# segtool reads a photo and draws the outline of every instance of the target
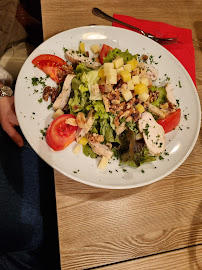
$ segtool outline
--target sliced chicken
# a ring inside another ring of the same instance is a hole
[[[160,117],[160,119],[164,119],[166,117],[166,113],[161,110],[155,106],[150,103],[148,107],[148,110],[153,114]]]
[[[138,124],[140,132],[142,132],[144,140],[151,155],[160,155],[165,149],[165,133],[163,127],[156,122],[151,113],[145,111],[142,115],[141,119],[139,119]]]
[[[167,83],[165,87],[165,89],[167,93],[167,100],[172,103],[172,104],[177,105],[176,99],[174,95],[174,90],[173,86],[169,83]]]
[[[158,77],[159,73],[157,69],[155,68],[150,64],[145,64],[144,62],[144,67],[146,71],[146,75],[145,73],[146,77],[147,77],[153,81],[156,81]]]
[[[65,105],[66,105],[70,95],[71,90],[71,86],[72,80],[75,76],[76,75],[68,74],[64,82],[62,90],[60,94],[55,101],[53,105],[53,109],[56,111],[58,109],[63,109]]]
[[[67,59],[68,60],[72,63],[83,63],[88,67],[92,69],[97,69],[102,65],[98,62],[96,62],[89,58],[90,57],[84,56],[84,55],[73,50],[67,50],[65,54],[65,55]]]
[[[107,157],[105,158],[110,159],[112,157],[113,153],[109,148],[109,147],[103,144],[98,143],[94,143],[89,141],[89,145],[90,145],[94,153],[98,154],[96,155]]]
[[[83,127],[84,128],[79,128],[76,133],[76,138],[77,142],[79,142],[81,138],[85,136],[89,131],[91,128],[93,124],[95,119],[94,119],[93,115],[94,111],[92,109],[88,114],[87,119],[86,117],[86,122]]]

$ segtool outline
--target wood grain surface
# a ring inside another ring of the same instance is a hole
[[[55,171],[55,179],[59,235],[62,270],[87,269],[99,267],[106,270],[123,269],[202,269],[201,255],[202,231],[202,136],[200,132],[195,148],[185,162],[172,174],[160,181],[142,188],[127,190],[107,190],[91,187],[74,181]],[[110,23],[96,17],[91,12],[92,7],[98,7],[110,15],[114,13],[128,15],[138,18],[165,22],[177,26],[192,29],[193,41],[195,49],[197,87],[200,99],[202,100],[202,19],[201,13],[202,7],[202,1],[196,0],[145,1],[140,0],[136,3],[128,0],[124,1],[92,1],[88,0],[81,5],[81,1],[75,0],[73,4],[63,0],[41,0],[44,40],[62,31],[79,26],[94,24],[111,25]],[[103,267],[116,262],[114,266]],[[187,249],[174,251],[181,248]],[[198,247],[191,247],[198,244]],[[128,262],[125,260],[133,260]]]
[[[193,247],[187,248],[173,252],[168,252],[166,253],[153,256],[149,256],[144,258],[134,260],[109,266],[103,267],[100,269],[103,270],[145,270],[143,269],[152,270],[168,270],[172,269],[179,270],[188,270],[190,269],[195,270],[202,269],[202,246],[196,246],[198,247]]]

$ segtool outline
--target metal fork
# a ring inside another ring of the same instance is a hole
[[[92,11],[93,14],[103,19],[107,20],[111,22],[115,22],[123,25],[141,33],[143,35],[163,45],[172,44],[177,43],[178,41],[178,37],[170,38],[160,38],[153,35],[142,30],[138,28],[121,21],[114,18],[108,15],[99,9],[97,8],[93,8]]]

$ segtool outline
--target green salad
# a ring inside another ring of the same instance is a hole
[[[121,164],[126,164],[130,166],[137,167],[144,163],[153,161],[163,153],[166,147],[165,138],[165,133],[172,131],[178,124],[180,120],[180,112],[174,94],[174,90],[171,84],[167,83],[162,87],[154,85],[158,78],[158,70],[152,65],[147,63],[147,54],[141,57],[131,54],[128,50],[122,51],[118,48],[114,49],[105,44],[101,47],[97,44],[91,47],[94,57],[90,58],[88,52],[84,51],[85,44],[80,43],[78,52],[70,49],[65,49],[65,56],[68,62],[57,70],[57,76],[61,75],[56,88],[45,87],[44,92],[44,96],[48,94],[52,100],[53,116],[54,120],[49,127],[46,134],[46,140],[50,147],[57,151],[63,149],[76,139],[77,144],[74,150],[75,155],[82,149],[84,154],[90,158],[100,158],[98,169],[104,169],[111,158],[117,158]]]

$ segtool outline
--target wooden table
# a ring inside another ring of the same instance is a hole
[[[104,270],[137,269],[180,269],[202,269],[202,140],[201,133],[194,149],[183,164],[173,173],[159,182],[141,188],[126,190],[107,190],[90,187],[67,178],[55,171],[55,179],[61,262],[62,270],[86,269],[99,268]],[[64,30],[76,27],[93,24],[112,25],[107,22],[92,15],[91,11],[92,7],[98,7],[110,15],[114,13],[123,14],[142,19],[161,21],[180,27],[191,28],[193,32],[193,40],[195,49],[197,86],[200,99],[202,95],[202,18],[201,14],[202,6],[202,0],[161,0],[146,1],[144,0],[134,1],[129,0],[93,1],[88,0],[84,1],[48,0],[41,0],[44,37],[46,39]]]

